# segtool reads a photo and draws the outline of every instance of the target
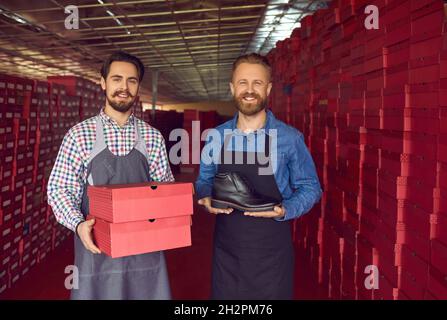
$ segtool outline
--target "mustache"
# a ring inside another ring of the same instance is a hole
[[[134,96],[127,90],[118,90],[120,91],[115,91],[112,95],[112,97],[115,97],[123,93],[128,95],[128,96],[133,98]]]
[[[246,93],[239,95],[238,99],[249,98],[253,98],[260,99],[261,97],[256,93]]]

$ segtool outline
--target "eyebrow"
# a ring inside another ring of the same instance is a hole
[[[264,81],[260,79],[256,79],[252,81],[255,82],[259,82],[264,83]],[[249,81],[246,79],[241,79],[236,82],[248,81],[247,82]]]
[[[111,78],[118,78],[122,79],[124,77],[120,75],[112,75]],[[138,82],[138,78],[136,77],[129,77],[128,80],[132,79],[133,80],[137,80]]]

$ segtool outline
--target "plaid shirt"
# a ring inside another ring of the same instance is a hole
[[[79,223],[85,220],[80,210],[82,196],[86,182],[89,157],[96,139],[96,117],[92,117],[78,124],[70,129],[64,138],[48,182],[48,202],[51,206],[58,222],[74,232]],[[146,143],[150,161],[150,176],[153,181],[174,181],[168,160],[164,138],[158,130],[138,118],[137,120],[141,136]],[[133,113],[122,128],[102,110],[99,115],[104,127],[105,142],[112,153],[119,156],[125,156],[132,150],[136,141],[134,119]]]

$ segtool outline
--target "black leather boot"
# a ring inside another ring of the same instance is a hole
[[[215,208],[233,208],[238,210],[251,212],[272,211],[275,206],[281,205],[275,200],[261,195],[255,191],[255,190],[244,176],[235,172],[230,172],[228,173],[219,173],[215,175],[212,193],[211,206]]]

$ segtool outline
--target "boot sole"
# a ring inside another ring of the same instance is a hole
[[[250,208],[242,206],[229,202],[218,200],[212,199],[211,201],[211,205],[213,208],[224,209],[231,208],[243,211],[252,212],[254,212],[273,211],[273,210],[275,206],[279,206],[279,204],[278,204],[271,206],[252,208]]]

